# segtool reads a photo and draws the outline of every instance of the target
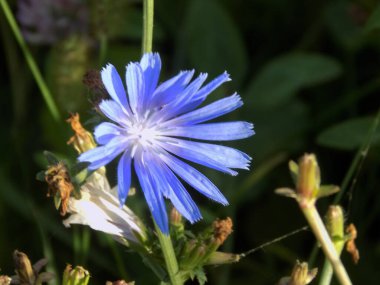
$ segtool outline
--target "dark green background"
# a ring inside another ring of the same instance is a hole
[[[251,169],[233,177],[207,170],[207,174],[221,189],[230,200],[230,207],[222,207],[197,194],[192,195],[201,206],[204,218],[194,229],[204,227],[217,217],[232,216],[235,230],[223,250],[239,253],[258,246],[306,224],[295,202],[275,195],[274,188],[293,185],[287,170],[287,160],[299,158],[305,152],[315,152],[321,165],[322,183],[341,184],[359,147],[364,141],[380,106],[380,6],[373,0],[344,1],[258,0],[183,0],[179,1],[159,0],[155,6],[154,50],[160,52],[163,62],[162,81],[174,75],[180,70],[195,68],[197,72],[208,72],[210,79],[227,69],[233,80],[210,96],[210,101],[237,92],[242,95],[245,105],[224,119],[246,120],[254,123],[257,135],[244,141],[228,144],[242,149],[254,158]],[[41,152],[47,148],[71,162],[75,160],[75,152],[65,144],[71,135],[68,123],[54,121],[47,108],[2,13],[0,13],[1,41],[0,76],[0,263],[1,273],[13,274],[12,251],[18,249],[28,253],[33,262],[48,254],[52,267],[61,272],[67,263],[84,265],[92,274],[90,284],[101,284],[124,277],[139,284],[152,284],[156,281],[152,273],[142,264],[140,257],[109,241],[102,235],[91,231],[89,255],[76,249],[73,237],[82,234],[82,227],[64,228],[51,200],[46,198],[46,185],[35,180],[35,174],[46,166]],[[72,35],[51,45],[28,44],[59,106],[62,118],[67,118],[69,113],[79,111],[89,130],[93,128],[91,105],[88,100],[89,91],[81,82],[83,73],[90,68],[99,69],[105,62],[112,62],[122,75],[127,62],[139,60],[141,47],[142,9],[141,1],[86,1],[90,18],[86,34]],[[348,223],[355,223],[359,235],[357,243],[362,259],[354,266],[345,252],[343,258],[354,284],[377,284],[379,279],[380,247],[378,230],[380,225],[380,150],[378,130],[352,187],[352,182],[342,200]],[[289,274],[296,259],[307,260],[314,245],[312,233],[305,231],[260,250],[236,264],[207,269],[210,284],[275,284],[281,277]],[[139,190],[127,203],[151,222]],[[108,43],[104,59],[99,62],[100,39]],[[326,197],[317,204],[323,214],[332,199]],[[115,183],[114,165],[109,165],[110,182]],[[316,265],[321,269],[323,259],[320,253]],[[9,1],[16,12],[17,1]]]

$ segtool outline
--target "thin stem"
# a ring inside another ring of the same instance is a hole
[[[342,263],[338,254],[334,246],[322,220],[314,204],[300,205],[300,207],[306,218],[316,238],[321,245],[324,253],[332,265],[336,275],[341,285],[352,285],[352,283],[345,268]]]
[[[143,5],[143,30],[142,49],[142,53],[148,53],[152,51],[153,31],[154,8],[154,0],[144,0]]]
[[[331,264],[327,258],[326,257],[322,271],[320,276],[321,276],[319,283],[319,285],[329,285],[331,282],[332,277],[333,273],[333,269]],[[345,244],[343,237],[340,237],[341,239],[335,242],[334,241],[334,245],[338,255],[340,256]]]
[[[155,223],[155,226],[156,230],[163,254],[165,261],[169,277],[172,285],[182,285],[183,281],[179,273],[179,269],[178,265],[173,246],[171,240],[170,236],[163,233],[161,231],[157,225]]]
[[[26,61],[42,94],[46,104],[52,116],[56,121],[60,121],[60,115],[58,109],[48,88],[43,78],[33,57],[29,49],[24,40],[10,8],[6,0],[0,0],[0,3],[8,22],[19,45],[24,55]]]

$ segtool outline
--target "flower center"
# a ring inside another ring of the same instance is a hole
[[[133,138],[134,142],[133,144],[137,145],[146,146],[152,144],[154,140],[157,135],[157,132],[155,126],[149,127],[148,127],[146,122],[137,122],[131,126],[128,130],[129,135]]]

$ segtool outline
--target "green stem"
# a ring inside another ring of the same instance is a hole
[[[333,269],[331,264],[327,258],[326,257],[324,264],[321,275],[320,282],[319,280],[319,285],[329,285],[331,282],[332,277],[333,273]],[[336,243],[335,244],[335,248],[337,252],[338,255],[340,255],[344,247],[345,242],[344,241],[340,241]]]
[[[152,51],[153,31],[154,8],[154,0],[144,0],[143,5],[143,28],[142,49],[142,53],[148,53]]]
[[[341,285],[353,285],[349,277],[345,268],[342,263],[338,254],[334,246],[322,220],[314,204],[299,205],[312,230],[316,238],[321,245],[324,253],[330,262]]]
[[[170,236],[163,233],[161,231],[157,225],[155,223],[155,226],[158,237],[161,247],[165,261],[168,273],[171,283],[171,285],[182,285],[183,283],[182,279],[179,273],[179,269],[178,265],[173,246],[171,240]]]
[[[172,285],[182,285],[183,283],[182,279],[179,273],[179,268],[173,246],[170,236],[163,233],[155,223],[156,230],[163,254],[169,277]],[[154,6],[154,0],[144,0],[143,5],[143,29],[142,50],[142,54],[152,52],[153,32]]]
[[[46,104],[52,116],[56,121],[60,121],[60,115],[57,107],[54,102],[53,98],[43,78],[33,57],[30,51],[23,38],[19,28],[6,0],[0,0],[0,3],[8,22],[21,49],[24,55],[26,61],[42,94]]]

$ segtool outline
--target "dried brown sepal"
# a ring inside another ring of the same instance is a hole
[[[61,200],[61,208],[60,213],[63,217],[66,214],[67,210],[68,203],[70,196],[74,189],[74,186],[71,180],[67,167],[61,161],[57,164],[49,167],[45,173],[45,179],[48,185],[48,190],[47,197],[54,197],[58,194]]]
[[[356,246],[355,241],[355,240],[357,237],[357,231],[355,226],[353,225],[355,224],[351,224],[346,227],[346,232],[348,235],[348,239],[346,245],[346,250],[351,256],[354,263],[356,264],[359,262],[360,256],[359,251]]]
[[[96,147],[96,144],[91,133],[86,130],[82,125],[80,121],[80,117],[78,113],[71,114],[71,115],[69,119],[67,119],[67,122],[71,124],[71,127],[74,132],[74,134],[69,140],[66,144],[72,144],[76,150],[79,154],[87,151],[91,149]]]

